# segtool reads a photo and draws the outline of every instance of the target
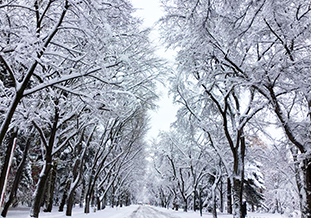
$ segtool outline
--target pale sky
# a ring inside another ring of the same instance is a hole
[[[160,7],[160,0],[131,0],[134,7],[134,8],[138,9],[137,11],[137,15],[142,18],[144,19],[144,25],[148,26],[149,27],[153,25],[163,14],[163,13]]]
[[[175,121],[175,117],[177,109],[177,106],[172,104],[172,98],[168,96],[168,90],[161,85],[158,86],[160,98],[158,102],[156,102],[159,107],[157,111],[150,111],[149,113],[151,117],[150,129],[147,135],[147,139],[155,138],[158,134],[160,130],[169,130],[170,124]],[[155,22],[163,15],[163,13],[160,7],[160,0],[131,0],[133,5],[137,9],[136,15],[144,19],[144,26],[148,27],[152,27]],[[156,53],[160,54],[162,58],[163,57],[167,56],[168,59],[172,59],[173,51],[167,51],[163,48]],[[157,35],[154,31],[153,36]]]

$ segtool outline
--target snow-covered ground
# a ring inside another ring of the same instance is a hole
[[[198,210],[198,212],[189,211],[187,212],[183,212],[182,210],[177,211],[169,210],[164,208],[160,208],[156,207],[156,209],[162,212],[166,212],[179,218],[200,218],[200,214]],[[249,211],[246,218],[288,218],[285,216],[283,216],[279,214],[259,213],[251,213]],[[230,214],[218,214],[217,218],[231,218],[234,217]],[[203,218],[211,218],[213,217],[211,213],[203,212]]]
[[[130,216],[133,212],[139,208],[139,205],[131,205],[133,206],[123,207],[122,208],[118,207],[112,208],[108,207],[104,210],[95,212],[91,210],[91,213],[87,214],[84,213],[83,208],[75,207],[74,209],[73,207],[72,218],[125,218],[130,217]],[[14,208],[8,211],[7,218],[30,218],[29,213],[30,209],[28,208],[22,208],[18,207],[20,208]],[[58,212],[58,208],[57,207],[53,208],[53,209],[51,213],[40,212],[39,217],[41,218],[67,218],[69,217],[65,216],[65,212]]]
[[[82,208],[74,208],[72,217],[75,218],[200,218],[199,212],[195,212],[191,211],[187,212],[179,211],[175,211],[170,209],[160,208],[151,206],[135,205],[131,205],[133,206],[118,208],[111,208],[109,207],[104,210],[95,212],[93,211],[89,214],[84,214]],[[29,218],[29,208],[14,208],[8,212],[7,218]],[[247,218],[285,218],[288,216],[278,214],[258,213],[248,213]],[[67,218],[64,212],[58,212],[56,207],[51,213],[40,212],[40,218]],[[233,215],[223,214],[219,214],[217,218],[231,218]],[[203,213],[203,218],[212,218],[212,215],[209,213]]]

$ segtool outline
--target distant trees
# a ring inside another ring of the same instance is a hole
[[[174,210],[182,207],[184,211],[191,209],[196,210],[200,209],[200,205],[208,206],[216,217],[217,200],[217,196],[223,196],[223,193],[219,189],[221,181],[226,173],[225,168],[215,150],[204,137],[204,133],[198,128],[187,123],[188,117],[184,116],[174,123],[175,128],[168,132],[164,132],[159,136],[158,140],[153,143],[153,159],[155,171],[155,175],[159,177],[159,185],[155,184],[151,188],[155,194],[160,205],[165,207],[172,206]]]
[[[287,210],[293,211],[299,209],[299,192],[295,178],[296,174],[295,164],[299,163],[293,160],[288,148],[288,140],[283,141],[279,145],[272,148],[268,148],[264,158],[263,158],[261,170],[264,175],[266,189],[263,193],[265,197],[265,205],[269,208],[271,212],[283,213]]]
[[[135,171],[137,157],[142,154],[142,142],[147,120],[146,109],[155,107],[153,101],[157,97],[154,91],[155,81],[163,68],[163,64],[154,54],[148,38],[149,30],[140,30],[140,21],[132,16],[133,9],[130,2],[124,0],[112,1],[95,0],[78,2],[65,0],[23,1],[1,1],[0,6],[0,81],[0,118],[1,122],[0,135],[1,150],[9,150],[14,138],[20,139],[10,133],[16,126],[25,139],[36,134],[36,140],[28,141],[30,156],[20,162],[26,165],[29,178],[20,182],[27,182],[30,189],[35,188],[31,217],[38,217],[41,205],[45,205],[45,211],[50,211],[56,199],[62,208],[65,202],[67,206],[66,215],[70,216],[73,204],[77,202],[77,196],[86,201],[85,212],[89,212],[90,202],[106,202],[110,197],[112,205],[116,197],[120,201],[130,203],[130,183],[126,181],[133,179],[129,172]],[[2,193],[5,177],[6,167],[3,166],[0,181],[0,190]],[[1,161],[6,161],[11,152],[1,153]],[[12,190],[10,195],[14,198],[16,190]]]

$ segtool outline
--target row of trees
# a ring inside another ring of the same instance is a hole
[[[246,199],[251,205],[265,207],[281,212],[287,207],[296,208],[295,202],[298,197],[302,217],[310,217],[311,209],[310,122],[311,94],[309,69],[311,5],[303,0],[292,1],[288,0],[165,0],[162,4],[166,14],[160,21],[160,30],[167,45],[177,51],[176,72],[170,76],[172,95],[181,106],[171,132],[163,133],[154,144],[154,183],[147,183],[145,187],[153,193],[153,202],[161,205],[196,209],[208,204],[215,217],[217,206],[222,210],[226,201],[228,210],[236,217],[242,217],[242,198]],[[61,211],[67,203],[66,215],[70,215],[74,203],[84,204],[86,214],[90,209],[90,205],[96,201],[98,210],[108,204],[128,204],[133,196],[136,177],[141,178],[143,165],[143,136],[146,130],[146,111],[154,107],[154,81],[163,69],[163,63],[155,57],[148,39],[149,30],[140,31],[140,21],[132,16],[133,8],[127,0],[30,0],[0,0],[0,114],[1,126],[0,131],[1,161],[0,190],[3,194],[12,151],[16,144],[17,150],[9,188],[3,216],[16,197],[31,205],[31,217],[38,217],[42,205],[48,212],[57,201]],[[266,142],[278,128],[283,130],[279,141]],[[261,171],[265,173],[266,186],[264,186]],[[262,203],[264,196],[267,201]]]
[[[74,204],[79,203],[85,207],[85,213],[89,213],[91,204],[97,202],[97,208],[101,209],[108,203],[112,205],[129,204],[134,197],[135,176],[143,171],[143,136],[147,129],[147,110],[153,108],[156,97],[154,90],[154,82],[163,67],[163,63],[154,56],[152,47],[148,39],[149,30],[140,30],[141,21],[132,16],[133,8],[128,0],[95,0],[91,1],[59,0],[9,0],[0,2],[0,113],[1,127],[0,131],[1,161],[0,192],[7,192],[2,216],[6,216],[8,207],[18,199],[20,203],[31,205],[30,217],[38,217],[42,205],[47,212],[52,210],[53,205],[58,204],[61,212],[67,204],[66,215],[70,216]],[[5,191],[5,180],[14,143],[17,147],[8,188]]]
[[[161,133],[157,139],[153,141],[150,151],[153,156],[151,170],[147,176],[152,178],[152,182],[147,182],[147,186],[150,191],[149,198],[152,203],[159,206],[176,209],[181,208],[185,211],[202,209],[213,213],[214,217],[217,217],[217,210],[226,213],[233,213],[231,172],[230,168],[233,164],[233,158],[228,148],[221,130],[218,126],[214,126],[213,138],[209,138],[198,126],[196,128],[189,120],[189,115],[185,114],[177,119],[170,131]],[[296,186],[295,179],[294,163],[289,156],[288,147],[288,142],[279,142],[275,144],[270,144],[265,143],[255,134],[246,137],[246,146],[242,197],[247,202],[249,210],[270,212],[287,213],[299,210],[299,203],[298,190]]]
[[[273,129],[282,128],[282,143],[275,141],[267,145],[265,157],[274,158],[280,155],[283,159],[281,163],[287,163],[285,173],[296,177],[296,195],[290,198],[293,202],[298,195],[302,217],[310,217],[311,212],[310,120],[311,99],[310,74],[310,32],[311,4],[305,1],[251,0],[236,0],[232,1],[220,0],[180,0],[174,1],[166,0],[163,4],[166,15],[161,19],[160,26],[166,44],[177,51],[176,72],[171,76],[172,92],[176,101],[180,104],[174,131],[161,139],[159,143],[170,147],[170,151],[166,151],[161,155],[172,167],[158,172],[172,184],[167,187],[171,193],[177,193],[187,208],[187,199],[191,198],[195,203],[197,187],[200,183],[202,187],[210,186],[210,198],[215,201],[215,191],[217,186],[222,190],[221,184],[226,181],[229,209],[232,201],[234,217],[241,217],[243,195],[251,196],[249,188],[255,185],[257,191],[262,189],[259,174],[255,175],[248,170],[258,168],[256,162],[251,162],[256,156],[249,152],[251,143],[254,149],[261,145],[260,140],[266,140],[267,134],[275,138]],[[271,180],[275,190],[279,188],[280,182],[284,178],[280,174],[271,172]],[[284,206],[276,199],[277,210]],[[294,182],[288,179],[284,185]],[[292,160],[292,165],[288,164],[288,160]],[[271,145],[278,146],[271,150]],[[283,149],[290,153],[284,154]],[[227,181],[221,175],[226,175]]]

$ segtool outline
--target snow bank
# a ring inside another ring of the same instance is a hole
[[[175,217],[186,218],[200,218],[200,215],[199,211],[195,212],[191,211],[185,212],[181,211],[183,210],[175,211],[171,209],[159,208],[157,207],[156,209],[160,211],[168,213]],[[245,218],[287,218],[287,216],[279,214],[263,213],[254,213],[248,212],[247,217]],[[228,214],[218,214],[217,218],[232,218],[233,216],[234,215]],[[211,218],[213,217],[211,213],[203,212],[203,214],[202,218]]]
[[[89,214],[84,214],[83,208],[73,208],[72,218],[129,218],[133,212],[137,210],[141,205],[131,205],[133,206],[123,207],[122,208],[118,207],[112,208],[108,207],[104,210],[95,212],[93,211]],[[191,211],[187,212],[183,212],[182,210],[176,211],[169,209],[162,208],[156,207],[152,207],[155,209],[163,213],[171,215],[168,217],[185,218],[200,218],[200,214],[199,211],[195,212]],[[12,208],[8,213],[7,218],[29,218],[29,208],[23,207],[19,207],[17,208]],[[287,218],[287,216],[278,214],[258,213],[248,213],[246,218]],[[59,208],[53,208],[53,211],[51,213],[47,213],[41,212],[40,214],[40,218],[69,218],[65,216],[65,212],[58,212],[57,209]],[[232,218],[233,216],[229,214],[218,214],[218,218]],[[212,214],[204,212],[202,218],[212,218]],[[148,207],[150,206],[141,206],[143,207]]]
[[[112,208],[108,207],[104,210],[94,212],[93,209],[90,214],[85,214],[83,208],[78,208],[80,207],[73,208],[72,218],[97,218],[101,217],[110,218],[125,218],[130,216],[134,211],[138,209],[139,205],[131,205],[133,206],[123,207],[122,208],[118,207]],[[20,207],[16,208],[13,208],[8,211],[7,218],[30,218],[29,213],[30,209],[25,207]],[[58,208],[55,207],[51,213],[40,212],[39,217],[42,218],[67,218],[69,217],[65,215],[65,211],[63,212],[58,212]]]

